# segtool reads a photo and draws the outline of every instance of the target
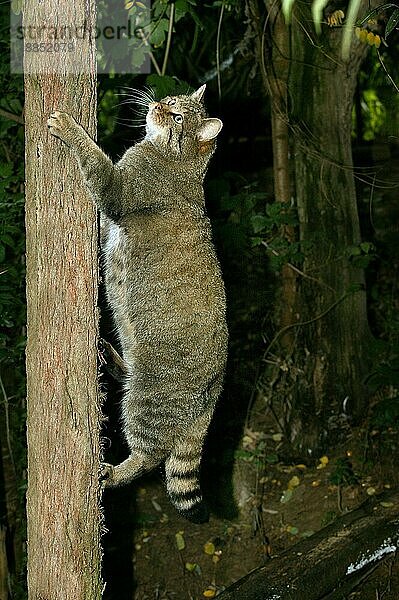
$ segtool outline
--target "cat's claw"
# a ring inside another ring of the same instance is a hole
[[[114,478],[114,466],[110,464],[106,463],[102,463],[99,478],[102,487],[108,487],[112,486]]]
[[[69,139],[69,135],[75,128],[79,127],[75,120],[68,113],[60,111],[54,111],[47,120],[47,124],[50,134],[57,137],[63,141],[68,143]]]

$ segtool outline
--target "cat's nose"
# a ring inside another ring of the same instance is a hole
[[[161,103],[151,103],[150,106],[151,109],[155,111],[160,111],[164,108],[163,107]]]

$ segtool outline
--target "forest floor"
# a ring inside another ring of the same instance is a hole
[[[240,517],[225,519],[212,515],[208,524],[196,525],[187,522],[178,515],[170,504],[160,477],[151,477],[141,481],[136,489],[136,510],[131,557],[135,592],[129,597],[139,600],[199,600],[206,597],[215,597],[230,584],[307,536],[320,529],[344,513],[356,507],[370,496],[398,486],[397,451],[397,430],[382,431],[365,427],[354,430],[343,444],[327,455],[318,458],[312,466],[285,464],[278,462],[260,470],[254,465],[250,455],[262,439],[271,455],[277,451],[279,434],[272,430],[262,433],[251,430],[245,431],[243,447],[248,454],[245,460],[239,459],[241,470],[245,470],[254,483]],[[346,598],[364,600],[397,600],[399,596],[399,566],[393,557],[387,559],[354,591]],[[331,483],[340,480],[340,485]]]

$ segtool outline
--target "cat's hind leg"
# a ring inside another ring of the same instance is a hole
[[[201,456],[206,433],[212,416],[211,412],[207,412],[195,420],[180,436],[176,436],[172,451],[165,462],[166,483],[167,489],[171,502],[182,516],[195,523],[202,523],[209,520],[209,511],[203,499],[199,481]]]
[[[101,476],[104,487],[114,487],[128,483],[138,478],[145,473],[151,471],[162,463],[170,450],[170,442],[172,426],[167,426],[163,417],[157,410],[144,402],[139,409],[134,403],[130,403],[130,395],[129,391],[124,400],[123,413],[123,431],[130,450],[130,456],[123,462],[115,466],[104,464]]]
[[[156,452],[150,453],[134,450],[128,458],[118,465],[114,466],[107,463],[103,463],[100,478],[105,487],[115,487],[129,483],[155,468],[162,463],[164,456]]]

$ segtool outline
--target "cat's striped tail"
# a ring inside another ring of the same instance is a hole
[[[174,447],[170,455],[165,462],[166,486],[171,502],[182,516],[195,523],[202,523],[209,520],[209,511],[203,499],[199,481],[200,465],[203,444],[210,418],[203,414],[179,439],[175,439]]]

